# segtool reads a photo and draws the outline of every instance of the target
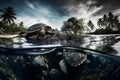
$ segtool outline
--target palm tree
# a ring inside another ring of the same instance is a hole
[[[94,25],[90,19],[87,24],[92,32],[92,30],[93,30],[95,26]]]
[[[112,29],[113,29],[114,25],[113,26],[114,22],[114,19],[115,15],[114,17],[113,13],[109,12],[108,15],[109,28]]]
[[[15,12],[13,8],[11,7],[7,7],[9,8],[5,8],[1,10],[0,11],[1,12],[3,13],[0,15],[0,19],[1,18],[3,23],[10,24],[14,23],[14,19],[16,19],[15,14]]]
[[[101,22],[103,22],[101,18],[99,18],[97,22],[98,27],[101,29],[103,29],[103,23]]]

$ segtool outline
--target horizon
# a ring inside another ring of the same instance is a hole
[[[39,23],[43,23],[52,27],[52,28],[60,30],[61,26],[62,26],[64,21],[65,21],[70,17],[75,17],[79,19],[80,18],[84,18],[86,22],[91,19],[95,26],[97,25],[96,23],[99,17],[100,19],[103,15],[109,13],[107,12],[111,12],[113,13],[119,17],[120,17],[120,9],[119,0],[113,1],[115,0],[100,0],[102,1],[96,0],[65,0],[67,1],[61,0],[62,1],[56,0],[24,0],[11,0],[13,1],[7,0],[0,0],[0,9],[2,9],[8,7],[13,7],[15,9],[16,15],[17,18],[16,23],[24,22],[25,28],[27,28],[35,24]]]

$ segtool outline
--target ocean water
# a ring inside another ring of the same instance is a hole
[[[0,39],[0,79],[3,80],[120,80],[120,59],[119,55],[120,53],[119,51],[120,47],[119,40],[119,35],[88,35],[90,36],[85,36],[81,38],[81,39],[77,41],[73,41],[69,40],[69,41],[64,40],[62,41],[43,41],[26,39],[22,37]]]

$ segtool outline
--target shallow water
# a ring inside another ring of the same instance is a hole
[[[42,41],[36,40],[26,39],[22,37],[18,37],[9,39],[0,39],[0,46],[3,46],[13,48],[22,48],[37,47],[48,47],[63,46],[71,46],[82,47],[95,50],[101,51],[107,53],[105,54],[110,54],[118,56],[120,56],[120,35],[89,35],[85,36],[81,37],[82,38],[76,41],[72,40],[53,41]]]
[[[99,35],[88,35],[90,36],[85,36],[81,39],[77,41],[70,41],[72,40],[66,41],[67,40],[61,41],[53,41],[49,42],[36,40],[28,40],[24,38],[19,38],[19,37],[8,39],[0,39],[0,79],[5,80],[120,80],[119,75],[120,77],[120,65],[119,50],[120,48],[119,35],[103,35],[105,36]]]

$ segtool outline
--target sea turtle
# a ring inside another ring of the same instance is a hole
[[[35,36],[38,38],[38,37],[42,36],[42,37],[46,35],[50,35],[54,34],[54,30],[49,26],[42,23],[37,23],[39,24],[36,24],[27,29],[27,32],[26,37],[30,37]]]
[[[73,51],[65,51],[63,55],[64,55],[64,57],[65,61],[71,65],[72,66],[80,66],[78,65],[83,64],[83,61],[84,63],[87,59],[87,55],[81,52]]]

